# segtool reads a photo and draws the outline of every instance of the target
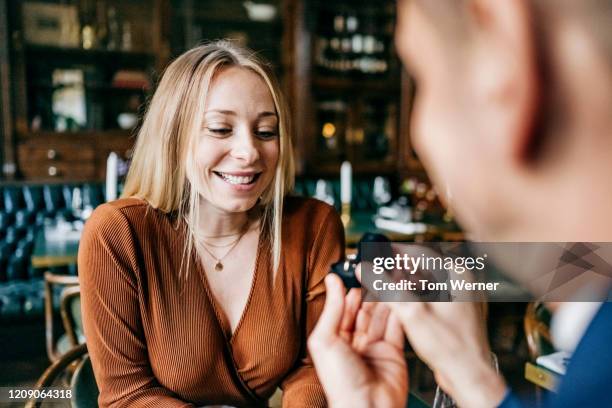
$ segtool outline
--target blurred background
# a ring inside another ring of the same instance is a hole
[[[164,68],[180,53],[205,41],[226,38],[251,48],[267,59],[279,78],[291,107],[298,175],[295,194],[314,196],[335,206],[343,215],[349,252],[353,252],[362,234],[369,231],[382,233],[397,241],[461,241],[467,237],[454,221],[451,212],[441,206],[423,168],[410,145],[410,112],[416,86],[401,66],[394,49],[395,1],[251,0],[65,0],[44,1],[0,0],[0,165],[0,385],[33,385],[45,369],[85,340],[81,331],[76,257],[82,225],[96,206],[119,195],[143,111]],[[530,349],[523,328],[526,317],[526,304],[497,304],[489,309],[489,332],[502,369],[529,395],[541,392],[524,377],[523,365],[539,351]],[[412,353],[412,388],[431,403],[436,386],[432,377]]]

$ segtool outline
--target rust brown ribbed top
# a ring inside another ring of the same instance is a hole
[[[269,242],[265,238],[259,240],[258,255],[250,294],[240,322],[233,335],[222,318],[208,287],[201,263],[195,260],[186,278],[179,273],[185,241],[184,228],[176,228],[176,221],[138,199],[123,199],[98,207],[87,223],[79,249],[79,273],[82,291],[82,309],[85,335],[100,393],[99,406],[174,407],[222,404],[234,406],[264,406],[278,385],[283,388],[283,407],[318,407],[326,405],[324,395],[306,350],[306,340],[321,312],[324,301],[324,278],[332,264],[343,257],[344,247],[343,229],[339,217],[333,208],[315,199],[289,198],[285,200],[280,268],[273,280]]]

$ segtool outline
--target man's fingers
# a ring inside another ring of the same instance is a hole
[[[344,311],[340,327],[340,330],[342,334],[348,333],[352,334],[354,330],[356,317],[360,306],[361,300],[361,294],[359,288],[353,288],[348,293],[345,298],[345,302]],[[351,340],[348,337],[347,340]]]
[[[324,308],[321,314],[318,322],[311,334],[311,346],[320,342],[324,343],[331,340],[337,336],[343,314],[344,304],[344,287],[339,277],[334,274],[328,274],[325,279],[326,291],[326,298]]]
[[[421,321],[426,318],[430,314],[428,304],[427,302],[413,301],[415,302],[387,302],[385,303],[396,316],[399,320],[402,326],[409,326],[412,320]]]
[[[378,341],[384,338],[385,331],[387,324],[387,320],[389,313],[389,309],[385,304],[381,303],[377,303],[371,318],[370,324],[368,328],[367,338],[367,342],[370,343]]]
[[[355,325],[355,329],[353,339],[353,347],[359,350],[361,346],[359,346],[367,341],[367,334],[372,314],[375,304],[365,302],[367,303],[362,303],[361,307],[358,312]]]
[[[399,320],[394,313],[390,313],[387,319],[387,325],[385,331],[384,337],[385,341],[389,343],[399,349],[403,351],[405,339],[405,335],[403,331]]]
[[[410,339],[415,330],[424,325],[424,329],[426,332],[437,317],[430,313],[427,302],[387,302],[386,304],[389,308],[397,321],[400,329],[404,332],[404,335]]]
[[[362,304],[357,315],[355,327],[355,333],[367,333],[372,313],[376,303],[367,302]]]

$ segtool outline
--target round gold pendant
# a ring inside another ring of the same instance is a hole
[[[216,263],[215,268],[216,271],[221,271],[223,269],[223,265],[220,261]]]

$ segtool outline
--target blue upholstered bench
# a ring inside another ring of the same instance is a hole
[[[77,183],[49,184],[7,183],[0,185],[0,320],[8,320],[19,319],[30,316],[41,316],[43,312],[43,270],[34,268],[30,261],[36,236],[43,227],[45,218],[61,217],[71,218],[73,194],[77,189],[80,193],[83,206],[96,206],[103,202],[104,192],[102,183],[75,184]],[[51,271],[58,273],[76,274],[76,265],[67,267],[57,268]],[[59,301],[59,292],[54,296],[56,307]]]

